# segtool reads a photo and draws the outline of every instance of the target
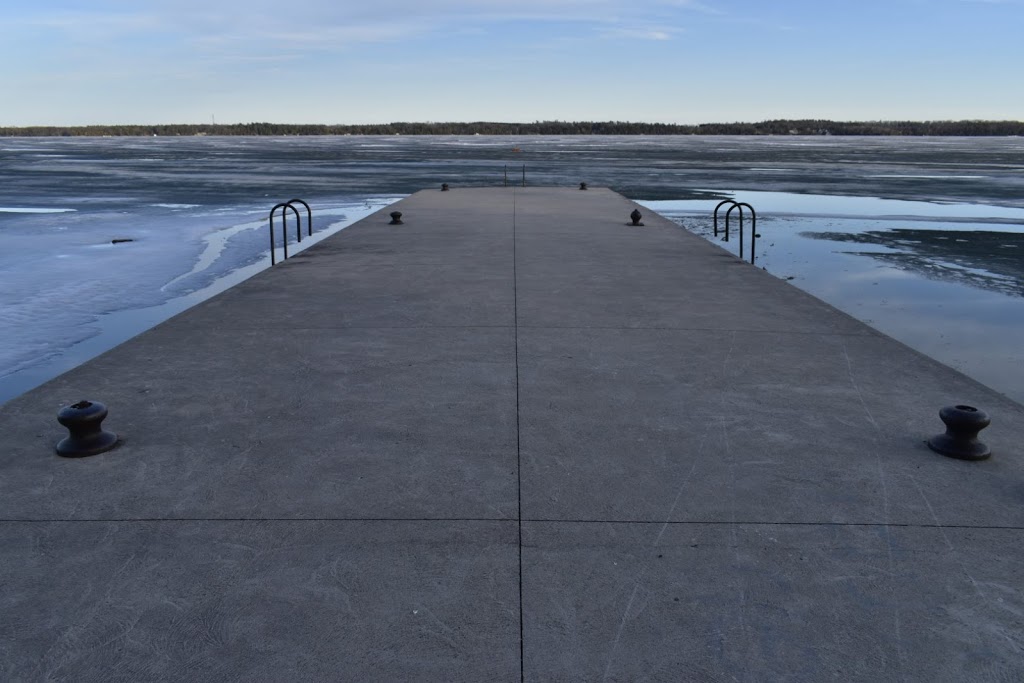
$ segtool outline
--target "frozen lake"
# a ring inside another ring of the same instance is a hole
[[[712,240],[711,211],[723,197],[748,202],[758,210],[757,264],[896,338],[1024,403],[1024,138],[653,137],[472,137],[433,137],[0,139],[0,401],[5,401],[269,265],[266,217],[272,204],[298,196],[312,204],[317,234],[322,237],[409,193],[445,182],[466,186],[501,184],[506,165],[517,179],[525,165],[528,185],[609,186]],[[733,239],[723,247],[737,249],[735,221]]]

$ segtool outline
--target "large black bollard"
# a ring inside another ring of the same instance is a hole
[[[927,443],[931,449],[945,456],[966,460],[984,460],[992,455],[989,447],[977,440],[978,433],[992,422],[985,412],[974,407],[965,405],[943,407],[939,413],[940,418],[946,426],[946,432],[932,437]]]
[[[69,436],[60,441],[56,447],[57,453],[64,457],[82,457],[95,455],[112,449],[119,441],[116,434],[102,430],[101,423],[107,416],[109,410],[101,403],[84,400],[62,409],[58,414],[57,420],[70,431]]]

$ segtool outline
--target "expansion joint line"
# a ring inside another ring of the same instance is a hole
[[[523,599],[523,539],[522,494],[522,467],[520,441],[520,381],[518,347],[518,294],[517,261],[516,208],[517,190],[513,185],[512,213],[513,261],[513,301],[514,323],[514,352],[516,388],[516,439],[517,461],[517,524],[518,528],[519,596],[520,663],[520,677],[521,683],[525,683],[524,628]]]

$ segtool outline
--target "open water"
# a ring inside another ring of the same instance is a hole
[[[408,194],[427,187],[501,185],[507,167],[510,178],[533,185],[608,186],[713,240],[712,210],[723,197],[751,203],[757,210],[757,265],[1019,401],[1024,403],[1024,138],[652,137],[352,137],[297,138],[0,138],[0,403],[13,397],[270,265],[266,215],[274,203],[299,197],[312,204],[318,239]],[[737,251],[735,213],[731,240],[721,246]]]

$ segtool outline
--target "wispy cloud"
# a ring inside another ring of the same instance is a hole
[[[211,32],[191,35],[188,39],[197,47],[221,51],[229,49],[250,50],[257,46],[259,51],[327,49],[344,49],[366,44],[394,42],[420,33],[425,29],[417,24],[392,22],[349,26],[339,25],[311,27],[299,25],[267,26],[253,27],[246,31],[233,29],[223,32]]]
[[[720,8],[701,2],[694,0],[662,0],[662,4],[706,14],[719,15],[724,15],[728,13]]]
[[[142,33],[163,29],[167,24],[160,15],[143,12],[122,12],[44,11],[8,18],[4,22],[9,29],[22,30],[29,29],[60,32],[66,34],[103,38],[115,35]]]
[[[618,27],[616,28],[604,30],[599,33],[600,37],[607,39],[621,39],[655,41],[671,41],[681,30],[673,28],[653,28],[631,27]]]
[[[379,42],[439,31],[463,31],[506,22],[560,22],[582,26],[607,24],[656,25],[683,12],[696,13],[718,12],[704,3],[688,0],[522,0],[512,3],[505,0],[380,0],[364,3],[343,3],[321,0],[293,0],[284,6],[277,0],[222,0],[218,2],[195,0],[158,0],[126,10],[126,3],[100,0],[94,12],[41,10],[25,12],[7,22],[63,32],[84,39],[101,35],[143,35],[149,32],[176,34],[198,40],[218,36],[242,36],[252,40],[299,35],[315,43],[325,43],[332,39],[352,43]],[[664,39],[672,32],[660,37],[656,30],[650,37]]]
[[[757,118],[762,110],[751,97],[701,99],[709,83],[731,78],[763,87],[763,100],[787,111],[799,100],[801,113],[837,110],[836,118],[868,116],[863,102],[884,102],[885,116],[932,117],[949,101],[974,102],[990,118],[1011,118],[1024,108],[1019,91],[1003,87],[1014,79],[1019,54],[1015,32],[1024,21],[1023,0],[896,0],[927,11],[895,12],[881,4],[761,2],[712,0],[276,0],[7,0],[0,28],[0,62],[18,66],[0,71],[0,91],[21,93],[0,109],[8,119],[56,120],[57,114],[115,120],[136,111],[136,118],[157,120],[192,110],[244,117],[296,116],[290,108],[266,97],[266,84],[286,82],[309,101],[308,119],[387,120],[392,116],[469,117],[631,117],[697,120]],[[628,81],[649,95],[640,114],[635,103],[608,96],[608,84]],[[913,88],[897,87],[892,63],[915,76]],[[388,96],[392,90],[421,93],[398,104]],[[677,79],[680,67],[697,60],[704,66]],[[912,98],[900,110],[894,107],[900,97]],[[941,46],[958,45],[956,58]],[[882,30],[898,40],[878,40]]]

